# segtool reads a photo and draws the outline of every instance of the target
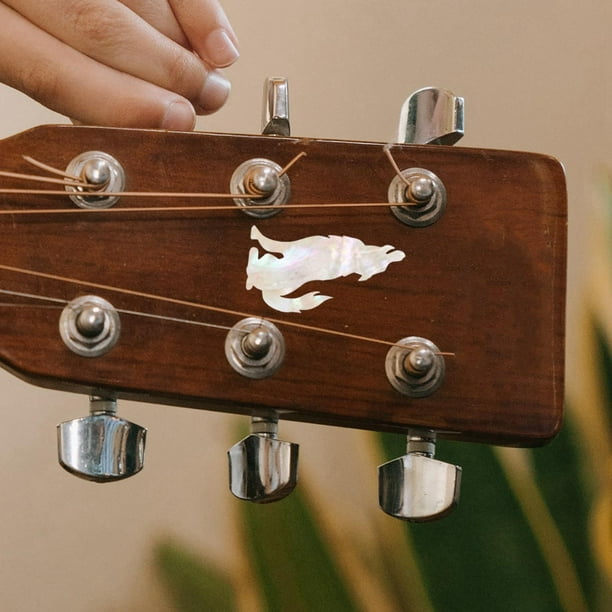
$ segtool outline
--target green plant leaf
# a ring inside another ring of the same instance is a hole
[[[341,573],[321,531],[311,507],[306,500],[302,487],[298,487],[290,496],[283,500],[272,504],[259,505],[241,502],[240,511],[244,522],[245,540],[254,573],[258,581],[267,612],[315,612],[320,611],[349,612],[360,610],[344,577]]]
[[[170,595],[176,610],[182,612],[200,612],[207,610],[218,612],[234,612],[236,608],[234,589],[232,584],[228,577],[213,564],[202,559],[196,554],[189,551],[181,545],[166,539],[157,543],[154,550],[154,562],[157,572]]]
[[[461,465],[463,470],[461,501],[454,513],[440,521],[423,524],[405,524],[435,610],[450,612],[456,611],[537,612],[563,610],[546,562],[531,532],[528,524],[509,486],[501,466],[492,448],[484,445],[451,443],[439,441],[437,456],[444,461]],[[405,437],[384,434],[381,439],[388,460],[405,454]]]
[[[585,482],[578,437],[569,413],[563,428],[555,440],[548,446],[532,451],[537,481],[551,514],[559,528],[569,552],[573,565],[591,610],[597,610],[596,602],[601,585],[590,545],[589,528],[589,519],[593,498],[592,492]]]
[[[608,406],[608,418],[612,416],[612,347],[606,341],[606,335],[603,329],[594,320],[593,324],[595,331],[597,353],[599,357],[601,382],[602,405]]]

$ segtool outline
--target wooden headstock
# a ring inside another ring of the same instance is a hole
[[[127,192],[157,192],[159,196],[122,196],[111,209],[81,210],[65,195],[0,193],[1,289],[5,292],[0,320],[0,361],[19,376],[35,384],[84,393],[247,414],[274,412],[288,419],[386,431],[426,428],[457,439],[526,446],[539,445],[554,436],[560,426],[563,396],[566,207],[564,173],[557,160],[537,154],[437,146],[395,145],[390,153],[400,169],[427,169],[442,181],[447,197],[446,209],[436,222],[420,228],[404,224],[389,211],[387,191],[396,174],[381,144],[282,137],[228,135],[62,126],[47,126],[31,130],[0,142],[0,169],[20,173],[33,173],[23,154],[63,169],[79,154],[100,150],[121,162]],[[260,234],[273,241],[288,243],[315,236],[347,236],[377,247],[390,246],[406,255],[364,281],[354,273],[304,285],[296,294],[319,292],[334,298],[301,313],[276,311],[263,301],[261,290],[247,287],[247,265],[251,249],[266,252],[253,236]],[[164,197],[164,192],[229,194],[232,174],[246,160],[263,158],[282,166],[305,153],[285,174],[290,183],[290,197],[280,213],[268,218],[252,218],[229,198]],[[119,311],[121,334],[111,350],[97,357],[80,356],[65,345],[58,330],[61,310],[71,300],[90,293],[102,297]],[[446,374],[438,390],[426,397],[409,398],[392,387],[385,372],[385,357],[393,344],[411,335],[431,340],[444,355]],[[245,377],[232,368],[223,351],[229,329],[247,315],[274,322],[286,345],[284,359],[274,374],[260,379]],[[8,177],[2,185],[18,190],[32,188],[32,182]],[[299,207],[305,205],[360,203],[373,206]]]

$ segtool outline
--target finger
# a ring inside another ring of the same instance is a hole
[[[239,55],[237,38],[224,11],[216,0],[168,0],[179,24],[185,33],[193,49],[205,60],[211,65],[217,67],[227,67],[236,61]]]
[[[19,5],[19,12],[28,19],[71,47],[103,64],[183,96],[205,112],[214,112],[224,103],[229,93],[229,83],[220,73],[212,71],[197,55],[165,36],[124,5],[114,0],[30,0],[8,0]]]
[[[184,47],[191,49],[192,47],[190,43],[178,22],[167,0],[119,0],[125,5],[156,29],[167,37]]]
[[[0,18],[5,27],[4,35],[0,39],[0,57],[4,58],[0,66],[0,80],[5,83],[22,91],[55,111],[87,124],[189,130],[194,128],[195,114],[192,105],[184,98],[172,92],[103,65],[69,47],[38,28],[5,5],[0,3]]]

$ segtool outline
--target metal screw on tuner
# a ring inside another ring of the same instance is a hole
[[[425,522],[443,517],[452,511],[459,499],[460,484],[462,471],[460,467],[434,459],[436,434],[428,430],[410,430],[407,437],[407,454],[394,460],[379,466],[379,504],[383,511],[394,517],[413,522]]]
[[[111,482],[129,477],[139,472],[143,467],[146,432],[145,428],[116,416],[117,407],[116,400],[94,396],[90,398],[90,415],[61,423],[57,426],[58,444],[58,456],[61,467],[81,478],[96,482]]]
[[[240,499],[257,503],[266,503],[280,500],[292,492],[297,483],[297,470],[299,445],[277,439],[278,419],[275,415],[264,417],[253,417],[251,423],[251,434],[236,444],[228,451],[229,471],[229,484],[232,494]]]

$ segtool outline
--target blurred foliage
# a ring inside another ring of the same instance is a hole
[[[242,513],[245,529],[245,541],[254,572],[266,605],[265,609],[271,611],[307,612],[326,609],[341,612],[347,612],[358,609],[349,587],[343,578],[310,504],[306,500],[299,488],[281,502],[263,505],[243,504]]]
[[[154,552],[154,563],[176,609],[186,612],[201,612],[205,610],[213,610],[217,612],[230,612],[236,609],[234,586],[231,580],[214,565],[201,559],[198,555],[187,550],[184,546],[175,544],[169,540],[164,540],[157,543]]]
[[[419,610],[462,611],[526,612],[607,610],[605,603],[610,593],[594,559],[589,528],[593,496],[581,475],[582,463],[571,418],[549,447],[534,450],[506,449],[500,453],[489,446],[439,442],[439,457],[463,466],[462,499],[457,511],[439,522],[423,524],[403,524],[406,541],[379,539],[380,550],[370,550],[372,559],[393,559],[410,549],[418,564],[418,577],[422,579],[429,603],[420,602],[414,590],[399,587],[401,566],[394,561],[385,568],[379,565],[372,579],[386,587],[385,599],[395,611]],[[361,602],[358,594],[336,559],[355,551],[336,551],[302,485],[286,499],[270,505],[241,504],[241,518],[245,547],[264,611],[353,611],[370,609]],[[211,565],[186,552],[181,544],[165,542],[158,546],[156,561],[177,610],[236,610],[232,589],[241,587]],[[379,437],[386,456],[392,458],[405,453],[405,439],[401,436],[384,435]],[[526,487],[511,483],[517,476],[531,485]],[[376,522],[396,521],[380,513]],[[533,505],[533,486],[541,502]],[[406,583],[416,578],[404,574]]]
[[[442,460],[463,466],[462,499],[457,510],[442,521],[417,525],[400,523],[380,513],[372,519],[371,532],[380,536],[367,546],[359,533],[351,535],[349,549],[330,536],[315,501],[303,483],[289,498],[272,505],[241,504],[240,521],[261,611],[348,611],[384,609],[402,611],[515,612],[606,612],[612,608],[612,468],[610,424],[612,420],[612,273],[612,191],[608,183],[606,200],[590,273],[593,277],[585,295],[585,315],[580,323],[582,362],[576,391],[571,392],[566,421],[560,434],[548,447],[532,450],[496,448],[482,445],[438,442],[437,454]],[[180,543],[164,541],[156,547],[156,565],[177,610],[238,610],[235,595],[244,577],[230,579],[210,564],[187,552]],[[365,567],[367,581],[377,593],[378,603],[364,602],[363,591],[344,566],[350,555]],[[405,453],[404,436],[378,435],[382,460],[394,458]],[[391,534],[389,521],[401,526]]]

